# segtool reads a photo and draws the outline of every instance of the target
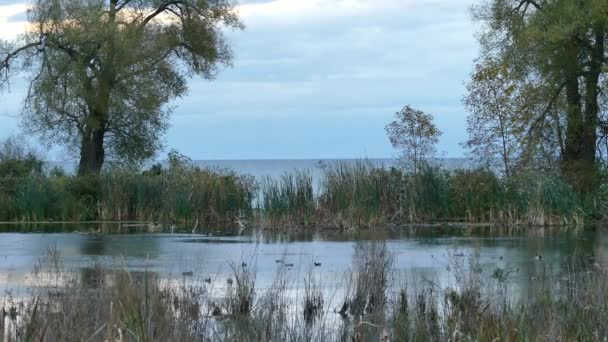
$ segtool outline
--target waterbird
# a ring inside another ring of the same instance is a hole
[[[292,267],[295,265],[292,263],[286,263],[285,266],[288,267]]]
[[[228,278],[227,281],[228,285],[232,286],[231,285],[233,284],[233,280],[230,278]]]
[[[499,260],[503,260],[503,256],[499,256]]]
[[[210,284],[211,282],[211,278],[209,277],[207,278],[206,279],[205,277],[204,282]]]
[[[182,272],[182,276],[193,276],[193,271],[185,271],[187,272]]]
[[[320,262],[313,262],[313,263],[315,267],[319,267],[323,264]]]
[[[247,267],[247,263],[243,262],[242,262],[241,266],[243,267]]]
[[[454,256],[457,257],[463,257],[466,255],[463,253],[455,253]]]
[[[277,259],[276,258],[275,263],[280,263],[284,260],[280,259]]]
[[[215,303],[211,303],[210,306],[210,311],[212,316],[217,317],[222,315],[222,311],[220,307],[216,304]]]
[[[534,259],[538,260],[542,260],[544,258],[539,254],[535,256]]]

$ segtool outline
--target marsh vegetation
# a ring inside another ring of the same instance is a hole
[[[405,283],[394,275],[394,255],[383,242],[362,241],[355,243],[350,275],[344,279],[337,293],[324,290],[322,278],[312,270],[306,273],[303,285],[290,279],[282,265],[277,267],[274,280],[264,288],[257,286],[255,269],[233,264],[229,280],[187,277],[164,279],[148,272],[131,272],[117,267],[97,265],[86,276],[74,274],[63,265],[60,253],[51,246],[31,275],[36,285],[28,296],[21,298],[4,297],[2,304],[3,319],[0,323],[3,341],[72,341],[81,340],[164,341],[171,339],[187,341],[421,341],[522,339],[527,340],[599,340],[608,334],[605,319],[608,309],[605,293],[608,288],[608,275],[605,266],[581,257],[571,261],[585,266],[556,281],[540,270],[536,275],[538,286],[525,298],[514,296],[509,270],[497,268],[491,273],[483,273],[476,252],[462,256],[456,251],[451,252],[449,286],[422,279],[418,282]]]
[[[42,162],[33,155],[20,152],[0,160],[0,221],[33,222],[38,221],[73,222],[96,221],[128,221],[149,222],[154,231],[168,230],[173,226],[189,231],[194,227],[211,225],[274,229],[395,227],[406,224],[444,222],[489,223],[519,226],[579,225],[604,219],[608,203],[608,189],[602,185],[592,193],[579,194],[557,174],[521,172],[506,179],[487,168],[447,170],[429,165],[413,172],[395,168],[386,168],[364,160],[349,163],[341,162],[321,167],[317,172],[316,186],[312,170],[293,171],[278,178],[266,178],[260,181],[251,176],[238,174],[232,171],[203,169],[192,165],[186,158],[177,154],[170,155],[166,165],[155,165],[141,172],[132,169],[116,168],[103,172],[98,176],[73,176],[58,170],[44,170]]]

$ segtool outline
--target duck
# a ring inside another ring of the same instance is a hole
[[[288,267],[292,267],[295,265],[292,263],[286,263],[285,266]]]
[[[319,267],[323,265],[322,264],[321,262],[313,262],[313,263],[315,267]]]
[[[247,263],[243,262],[242,262],[241,266],[244,268],[247,267]]]
[[[187,272],[182,272],[182,276],[186,277],[186,276],[190,277],[193,276],[193,271],[185,271]]]
[[[206,279],[205,277],[204,282],[210,284],[211,282],[211,278],[209,277],[207,278]]]
[[[280,259],[277,259],[276,258],[275,263],[280,263],[284,260]]]
[[[229,286],[233,285],[233,280],[230,278],[227,279],[227,283]]]
[[[216,317],[222,316],[222,312],[221,307],[214,303],[212,303],[208,306],[210,306],[210,310],[211,316]]]
[[[534,259],[538,260],[542,260],[544,258],[539,254],[535,256]]]
[[[161,226],[160,224],[156,222],[151,222],[153,223],[148,223],[147,228],[148,232],[151,233],[155,233],[160,231],[161,230]]]

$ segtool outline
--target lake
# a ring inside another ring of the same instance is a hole
[[[454,262],[464,261],[470,255],[478,253],[483,278],[489,281],[495,269],[503,269],[508,275],[508,282],[516,297],[524,298],[539,285],[539,279],[558,282],[571,272],[582,272],[591,266],[608,265],[608,232],[600,228],[590,228],[574,232],[553,231],[549,229],[531,228],[513,233],[498,228],[461,226],[404,228],[397,230],[346,232],[329,230],[288,233],[259,232],[191,234],[136,234],[92,235],[80,233],[92,229],[89,224],[28,226],[29,233],[19,233],[24,229],[18,225],[0,225],[0,291],[19,297],[37,285],[30,283],[30,276],[40,257],[49,246],[54,246],[59,251],[65,268],[83,276],[97,265],[106,265],[123,268],[135,273],[151,272],[168,281],[192,275],[195,279],[212,278],[214,286],[221,287],[232,274],[229,261],[240,268],[243,261],[251,268],[256,270],[257,278],[256,286],[261,289],[269,288],[278,270],[284,271],[296,289],[310,270],[321,279],[321,286],[328,291],[338,291],[346,282],[352,263],[353,247],[357,241],[386,240],[388,248],[395,256],[393,284],[410,287],[428,283],[444,286],[450,285]],[[575,256],[584,263],[573,262]],[[314,267],[313,262],[322,263]]]

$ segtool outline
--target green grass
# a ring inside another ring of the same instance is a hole
[[[278,179],[273,179],[268,177],[262,181],[261,188],[261,202],[263,213],[262,218],[264,226],[271,227],[291,226],[304,227],[308,226],[314,221],[316,204],[313,193],[312,176],[309,171],[302,171],[289,174],[284,174]]]
[[[256,194],[255,185],[251,178],[226,171],[216,171],[193,168],[188,170],[170,171],[157,175],[139,173],[123,170],[116,170],[105,172],[100,176],[79,177],[62,175],[33,175],[17,179],[8,178],[0,179],[4,186],[0,190],[0,221],[83,221],[94,220],[117,221],[140,221],[174,223],[191,223],[197,220],[203,223],[224,223],[233,222],[237,217],[251,215],[253,198]]]
[[[382,168],[364,160],[353,163],[339,163],[321,168],[318,189],[314,189],[312,172],[306,170],[287,173],[277,179],[266,178],[259,183],[252,178],[231,171],[201,169],[188,164],[175,162],[167,170],[157,166],[142,173],[131,170],[116,169],[104,172],[99,176],[75,177],[56,172],[29,171],[21,174],[8,173],[0,174],[0,221],[142,221],[191,226],[196,222],[208,225],[249,221],[257,227],[279,229],[310,227],[337,228],[385,227],[413,223],[445,222],[488,223],[525,226],[581,225],[585,222],[604,219],[608,210],[608,190],[601,188],[595,193],[582,197],[556,175],[519,172],[507,180],[486,169],[449,171],[431,166],[415,174],[396,169]]]

